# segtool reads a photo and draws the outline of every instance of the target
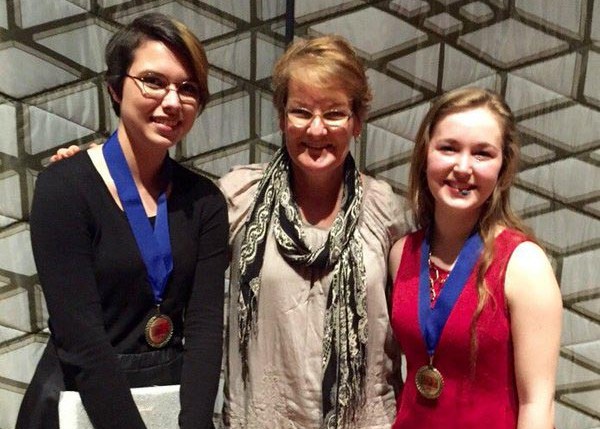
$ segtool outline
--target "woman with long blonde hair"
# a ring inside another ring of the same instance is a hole
[[[398,404],[398,411],[393,429],[445,428],[548,429],[553,428],[553,396],[560,337],[561,297],[558,286],[547,258],[530,231],[511,210],[509,192],[517,170],[519,148],[514,118],[508,106],[498,95],[484,89],[468,88],[451,91],[434,102],[419,130],[411,164],[409,197],[418,231],[403,238],[393,246],[390,256],[390,274],[395,277],[392,302],[392,328],[407,361],[407,377]]]

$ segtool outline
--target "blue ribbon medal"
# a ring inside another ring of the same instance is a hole
[[[416,373],[415,382],[418,390],[426,399],[435,399],[440,396],[443,386],[443,378],[441,374],[433,365],[433,357],[445,325],[465,285],[479,258],[483,244],[478,232],[474,232],[467,239],[460,252],[455,265],[451,271],[438,298],[432,308],[430,304],[430,276],[429,272],[430,250],[430,233],[426,234],[421,247],[418,304],[418,312],[419,326],[424,339],[429,357],[429,364],[421,367]]]
[[[127,162],[115,132],[103,146],[103,154],[107,164],[109,172],[113,179],[121,202],[147,271],[147,277],[152,289],[157,311],[146,323],[145,334],[147,343],[154,348],[160,348],[166,345],[173,335],[173,322],[167,315],[160,313],[160,306],[163,294],[173,268],[173,262],[170,241],[166,193],[164,189],[160,194],[157,203],[157,212],[154,229],[148,218]],[[170,165],[166,157],[161,172],[170,180]]]

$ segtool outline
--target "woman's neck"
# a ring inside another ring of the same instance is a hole
[[[441,214],[436,210],[434,217],[433,231],[431,238],[431,258],[435,264],[444,269],[451,270],[465,242],[475,227],[479,218],[478,214],[473,216],[460,216],[449,214]]]
[[[163,178],[161,173],[164,160],[167,150],[162,148],[154,148],[150,145],[137,144],[131,141],[125,130],[121,127],[118,131],[119,141],[131,173],[138,189],[144,189],[155,198],[164,190]]]
[[[312,225],[323,228],[329,228],[340,209],[343,190],[343,177],[344,171],[342,167],[333,174],[326,175],[308,174],[299,171],[292,164],[292,175],[291,186],[294,199],[305,221]]]

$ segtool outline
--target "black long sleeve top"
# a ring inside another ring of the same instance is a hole
[[[149,352],[153,350],[144,340],[144,329],[147,319],[156,311],[151,287],[146,278],[146,270],[125,215],[117,205],[85,152],[46,168],[37,180],[30,221],[33,252],[48,308],[51,334],[61,364],[72,379],[64,382],[79,391],[91,421],[96,428],[132,429],[145,427],[131,396],[127,379],[119,367],[117,355]],[[174,266],[160,309],[174,321],[174,335],[167,347],[184,348],[181,382],[181,405],[180,424],[182,428],[210,428],[219,378],[222,352],[224,273],[228,263],[227,242],[228,227],[226,206],[223,196],[212,182],[171,161],[173,165],[172,189],[168,199],[168,215]]]

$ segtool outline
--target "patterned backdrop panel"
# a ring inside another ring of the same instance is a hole
[[[367,124],[352,150],[362,170],[390,182],[401,196],[406,193],[409,159],[417,129],[432,99],[448,89],[474,85],[502,92],[515,112],[523,139],[522,164],[513,198],[514,205],[546,246],[561,285],[564,302],[563,330],[556,398],[556,429],[600,429],[600,126],[600,0],[388,0],[384,1],[336,0],[295,0],[294,36],[304,38],[331,33],[341,34],[353,44],[366,64],[375,96]],[[102,142],[117,125],[103,81],[103,49],[109,38],[119,27],[145,12],[158,11],[182,20],[203,40],[211,66],[209,80],[211,100],[186,139],[171,154],[211,178],[219,177],[236,164],[266,161],[281,142],[276,113],[271,104],[270,74],[274,61],[285,49],[286,0],[0,0],[0,227],[0,429],[12,429],[21,399],[47,338],[47,314],[32,255],[27,221],[36,177],[58,147]]]

